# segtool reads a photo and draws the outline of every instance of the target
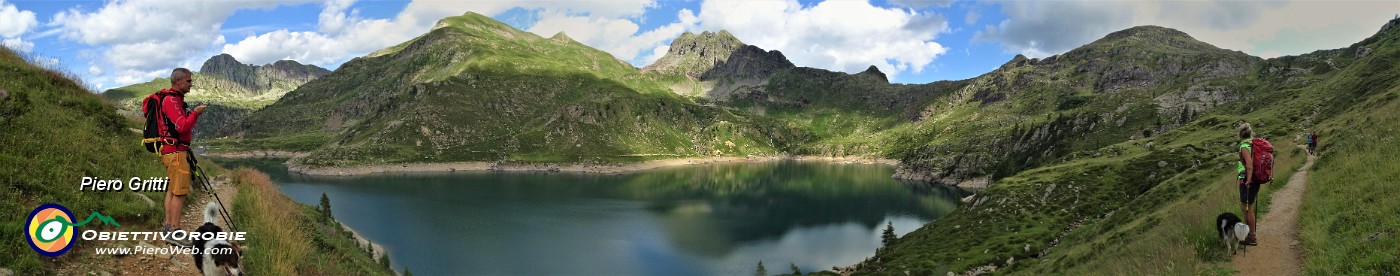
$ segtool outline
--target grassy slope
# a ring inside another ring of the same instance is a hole
[[[234,220],[248,232],[258,234],[248,239],[245,245],[250,249],[243,260],[248,273],[259,275],[393,275],[393,270],[385,266],[389,262],[377,263],[369,254],[358,247],[351,235],[334,222],[323,218],[321,211],[316,208],[296,203],[281,193],[266,175],[251,169],[235,170],[230,177],[238,188],[238,196],[233,200]]]
[[[1335,137],[1330,140],[1321,140],[1328,149],[1311,173],[1302,211],[1301,239],[1306,250],[1304,268],[1304,274],[1380,274],[1400,272],[1400,236],[1400,194],[1396,179],[1400,179],[1400,163],[1394,161],[1400,155],[1395,138],[1400,111],[1395,100],[1383,100],[1388,103],[1374,112],[1353,115],[1358,125],[1343,124],[1345,120],[1324,126],[1319,137]],[[1377,99],[1394,98],[1400,89],[1393,89]]]
[[[1341,77],[1319,84],[1325,88],[1321,101],[1325,101],[1322,109],[1341,114],[1317,127],[1323,152],[1309,176],[1309,185],[1302,207],[1300,237],[1305,250],[1304,274],[1400,274],[1400,214],[1400,181],[1400,162],[1395,161],[1400,152],[1395,137],[1400,124],[1400,101],[1395,101],[1400,95],[1400,61],[1400,20],[1391,20],[1390,34],[1371,38],[1361,43],[1373,49],[1373,53],[1337,73]]]
[[[0,146],[0,179],[0,222],[0,256],[6,256],[5,266],[23,274],[51,271],[55,265],[84,257],[81,249],[91,248],[79,243],[70,252],[54,260],[43,258],[29,248],[21,230],[30,211],[42,203],[58,203],[70,209],[75,216],[86,216],[95,211],[112,217],[126,228],[155,225],[157,218],[148,215],[157,213],[128,191],[117,193],[97,193],[78,190],[81,177],[88,176],[103,179],[121,179],[125,183],[129,178],[163,176],[164,171],[155,157],[137,145],[141,135],[127,130],[136,125],[116,113],[116,109],[79,85],[62,73],[34,66],[9,49],[0,49],[0,88],[8,95],[0,99]],[[146,193],[150,198],[159,199],[161,193]]]
[[[42,203],[58,203],[68,208],[77,216],[84,217],[96,210],[122,224],[120,228],[93,224],[82,228],[109,231],[153,231],[159,228],[159,209],[149,207],[130,191],[100,193],[78,190],[80,179],[85,176],[127,181],[130,177],[159,177],[165,174],[157,158],[139,146],[140,134],[127,130],[139,126],[135,120],[118,115],[118,109],[76,83],[64,74],[34,66],[9,49],[0,48],[0,89],[6,96],[0,98],[0,145],[0,187],[0,232],[0,256],[6,256],[2,266],[23,275],[54,274],[61,267],[74,271],[111,270],[98,264],[111,262],[110,257],[92,255],[93,246],[108,246],[79,241],[68,253],[56,258],[42,257],[30,249],[21,230],[30,211]],[[346,264],[374,263],[353,247],[353,241],[342,235],[326,234],[319,240],[333,245],[299,255],[309,261],[296,265],[330,267],[318,270],[363,275],[369,272],[388,274],[387,270],[367,265],[351,266]],[[281,201],[261,199],[275,197],[265,194],[257,201],[243,202],[245,209],[282,209],[271,204]],[[268,220],[264,214],[238,213],[238,218],[252,223],[239,225],[266,225],[257,222]],[[250,242],[262,244],[261,238],[267,230],[252,230]],[[147,197],[159,201],[164,193],[148,191]],[[292,217],[290,221],[316,225],[303,217]],[[245,263],[254,271],[267,269],[259,264]]]
[[[1221,211],[1238,212],[1237,193],[1233,186],[1232,125],[1247,120],[1279,146],[1278,180],[1284,181],[1302,164],[1303,151],[1294,147],[1302,142],[1294,136],[1310,126],[1321,129],[1319,133],[1336,137],[1338,146],[1320,161],[1312,174],[1304,206],[1302,238],[1309,258],[1305,268],[1309,273],[1377,273],[1395,270],[1396,250],[1392,227],[1397,224],[1393,196],[1386,196],[1394,186],[1382,179],[1393,179],[1396,170],[1376,169],[1367,164],[1390,164],[1391,153],[1381,149],[1390,148],[1395,121],[1381,118],[1393,113],[1397,88],[1395,62],[1400,54],[1394,31],[1349,48],[1269,60],[1257,67],[1256,77],[1268,83],[1248,93],[1244,101],[1221,107],[1188,125],[1146,140],[1130,141],[1100,149],[1101,157],[1076,159],[1019,173],[978,194],[971,205],[905,236],[864,264],[864,272],[883,273],[910,271],[939,274],[943,271],[966,271],[984,265],[996,265],[1004,272],[1072,274],[1095,273],[1129,274],[1144,273],[1197,274],[1230,272],[1215,262],[1228,260],[1214,240],[1210,220]],[[1313,68],[1311,75],[1274,74],[1288,68]],[[1376,50],[1372,54],[1358,59],[1351,55],[1358,46]],[[1355,208],[1358,200],[1376,208]]]

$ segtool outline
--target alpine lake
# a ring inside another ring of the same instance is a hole
[[[377,174],[352,177],[320,177],[288,172],[280,159],[226,159],[217,161],[227,167],[250,166],[270,175],[283,193],[299,203],[317,206],[323,193],[329,197],[334,217],[385,248],[394,267],[425,275],[493,274],[497,275],[753,275],[761,261],[769,274],[790,273],[792,264],[806,273],[855,264],[875,253],[888,222],[902,236],[954,210],[968,191],[948,186],[891,179],[895,166],[792,161],[711,164],[670,167],[617,175],[569,173],[476,171],[466,172]]]

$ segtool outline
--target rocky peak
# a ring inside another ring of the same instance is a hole
[[[882,73],[876,66],[872,65],[862,72],[861,72],[856,75],[866,75],[871,76],[878,77],[878,79],[884,82],[888,82],[888,78],[887,78],[886,74]]]
[[[702,59],[714,61],[722,61],[727,58],[736,50],[746,45],[730,34],[726,31],[721,31],[717,33],[712,33],[707,31],[698,35],[688,32],[684,33],[674,41],[668,51],[667,56],[675,55],[680,56],[695,56]]]
[[[206,76],[217,76],[232,82],[236,85],[248,90],[255,91],[267,89],[276,81],[290,81],[298,84],[330,74],[329,70],[313,65],[306,65],[290,60],[280,60],[270,64],[259,66],[242,63],[229,54],[219,54],[205,61],[200,68],[199,73]],[[211,85],[218,86],[222,84],[211,83]]]
[[[1377,36],[1385,34],[1392,31],[1400,31],[1400,17],[1391,20],[1386,23],[1380,30],[1377,34]]]
[[[305,78],[309,77],[313,79],[329,74],[330,70],[325,69],[318,66],[307,64],[302,64],[293,60],[280,60],[268,65],[261,66],[258,68],[272,74],[279,74],[294,78]]]
[[[643,68],[644,72],[657,72],[665,74],[683,74],[696,79],[705,80],[728,76],[737,76],[743,78],[766,78],[778,69],[796,67],[778,51],[765,51],[760,48],[745,44],[728,32],[722,30],[717,32],[704,32],[697,34],[686,32],[673,41],[666,55],[654,63]]]
[[[203,63],[199,70],[200,74],[222,76],[231,78],[235,76],[250,75],[254,69],[254,66],[241,63],[232,56],[228,54],[220,54],[210,58]]]
[[[1018,54],[1009,61],[1000,66],[999,69],[1004,70],[1006,69],[1036,64],[1040,60],[1029,58],[1021,54]]]

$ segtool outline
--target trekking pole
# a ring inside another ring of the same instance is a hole
[[[197,161],[192,152],[189,156],[189,161],[191,168],[191,172],[195,177],[194,181],[198,181],[210,196],[219,206],[221,210],[220,217],[225,220],[230,229],[230,232],[237,232],[230,213],[229,213],[214,189],[213,184],[208,180],[207,176],[200,166],[197,165]]]

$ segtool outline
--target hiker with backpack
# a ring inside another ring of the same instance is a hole
[[[1248,236],[1239,243],[1247,245],[1257,245],[1256,234],[1257,230],[1255,208],[1254,204],[1261,186],[1266,183],[1272,181],[1273,155],[1273,147],[1266,139],[1254,137],[1254,133],[1251,126],[1247,123],[1243,123],[1238,128],[1239,139],[1243,139],[1239,143],[1238,182],[1240,194],[1242,212],[1246,223],[1250,228]]]
[[[1307,145],[1308,153],[1311,155],[1316,155],[1316,147],[1318,142],[1317,140],[1318,138],[1315,132],[1310,132],[1308,135]]]
[[[192,177],[190,145],[193,128],[207,106],[201,105],[188,112],[188,107],[183,98],[190,91],[193,81],[191,71],[185,68],[176,68],[170,73],[171,87],[162,89],[144,99],[141,107],[147,118],[146,138],[143,143],[149,151],[158,153],[168,175],[168,186],[164,200],[165,218],[163,226],[166,233],[180,230],[180,223],[186,196],[191,193]],[[168,243],[183,246],[189,246],[189,240],[167,240]]]

